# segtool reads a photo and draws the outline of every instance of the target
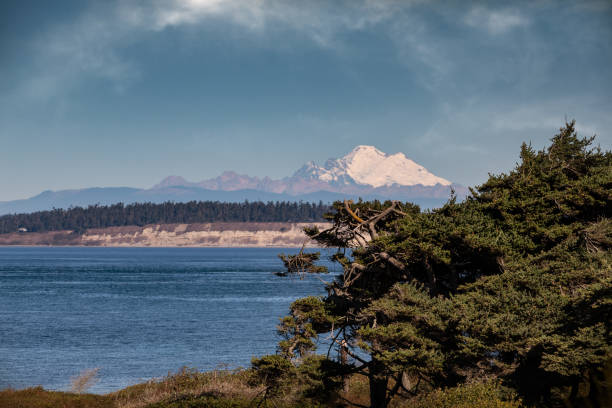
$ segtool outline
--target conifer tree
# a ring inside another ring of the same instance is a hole
[[[453,198],[440,209],[422,213],[416,206],[394,202],[335,202],[333,214],[327,215],[334,225],[328,230],[307,229],[307,234],[323,246],[339,248],[332,259],[342,265],[343,273],[327,286],[328,296],[297,299],[277,329],[284,338],[279,345],[280,354],[298,366],[315,352],[318,335],[327,335],[338,354],[328,353],[327,359],[333,361],[334,373],[366,375],[369,380],[371,407],[385,407],[397,395],[409,398],[440,388],[495,379],[516,390],[528,403],[550,406],[599,406],[611,402],[604,375],[609,383],[611,354],[610,327],[612,304],[611,243],[612,154],[593,147],[594,138],[579,138],[571,121],[552,138],[549,148],[538,151],[524,144],[516,168],[507,174],[491,175],[486,183],[472,190],[472,195],[460,204]],[[308,264],[319,257],[300,252],[301,273],[322,272]]]

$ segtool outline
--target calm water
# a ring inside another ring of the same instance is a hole
[[[184,365],[204,370],[227,364],[232,367],[249,365],[251,357],[274,352],[278,339],[275,330],[279,318],[287,313],[290,303],[298,297],[323,293],[323,283],[317,278],[296,279],[276,277],[273,272],[282,270],[282,265],[275,255],[280,252],[295,252],[295,249],[137,248],[0,248],[0,388],[40,385],[50,389],[68,389],[71,377],[85,369],[99,367],[99,383],[89,391],[103,393],[174,371]]]

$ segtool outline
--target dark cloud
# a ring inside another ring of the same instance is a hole
[[[357,144],[372,144],[389,153],[402,151],[440,176],[463,184],[478,184],[487,174],[512,167],[521,141],[530,140],[541,146],[567,118],[576,118],[581,131],[599,133],[602,146],[611,146],[612,80],[608,70],[612,59],[612,10],[608,1],[573,4],[548,1],[515,3],[472,2],[372,1],[320,2],[213,0],[175,0],[143,2],[58,2],[45,6],[32,2],[1,2],[0,69],[0,137],[3,143],[0,172],[11,172],[26,155],[33,164],[17,180],[5,182],[0,200],[30,195],[44,189],[100,185],[149,186],[167,174],[181,174],[193,180],[212,176],[227,168],[258,175],[285,176],[304,161],[343,155]],[[79,172],[60,172],[57,168],[81,166],[88,155],[97,157]]]

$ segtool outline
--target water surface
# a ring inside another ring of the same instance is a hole
[[[297,249],[243,248],[51,248],[0,247],[0,388],[40,385],[50,389],[68,389],[71,377],[85,369],[99,367],[99,381],[90,391],[103,393],[174,371],[185,365],[207,371],[225,363],[231,367],[248,366],[251,357],[274,352],[278,339],[275,330],[279,318],[287,313],[290,302],[302,296],[324,294],[324,285],[317,277],[308,277],[303,280],[275,276],[273,272],[282,271],[282,264],[275,255],[280,252],[293,253]]]

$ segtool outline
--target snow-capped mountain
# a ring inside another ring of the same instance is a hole
[[[261,178],[238,174],[232,171],[223,172],[220,176],[196,183],[189,182],[178,176],[168,177],[154,187],[154,189],[180,186],[187,187],[197,187],[217,191],[230,191],[251,190],[295,196],[320,192],[330,192],[355,196],[404,199],[420,197],[437,198],[448,198],[452,186],[460,196],[466,189],[434,174],[401,153],[389,155],[372,146],[359,145],[348,154],[338,159],[329,159],[321,166],[311,161],[305,164],[291,176],[276,180],[267,177]]]
[[[317,180],[336,185],[357,184],[376,188],[394,186],[413,186],[417,185],[432,186],[439,184],[443,186],[451,186],[451,181],[435,176],[422,166],[409,159],[402,153],[388,155],[373,146],[360,145],[354,148],[348,155],[338,159],[329,159],[322,168],[313,162],[309,162],[296,172],[293,176],[311,180]]]
[[[357,146],[344,157],[328,160],[321,166],[309,161],[290,177],[274,180],[268,177],[261,178],[238,174],[232,171],[227,171],[214,178],[197,182],[191,182],[179,176],[169,176],[150,189],[116,188],[88,188],[79,190],[47,191],[29,199],[4,202],[0,202],[0,214],[45,210],[53,208],[65,208],[76,205],[83,206],[98,204],[106,205],[115,203],[152,202],[204,200],[223,201],[318,201],[331,202],[337,200],[362,198],[366,200],[377,199],[381,200],[392,199],[415,202],[425,208],[440,207],[449,197],[452,188],[460,199],[468,193],[467,189],[435,175],[401,153],[388,155],[372,146]]]

